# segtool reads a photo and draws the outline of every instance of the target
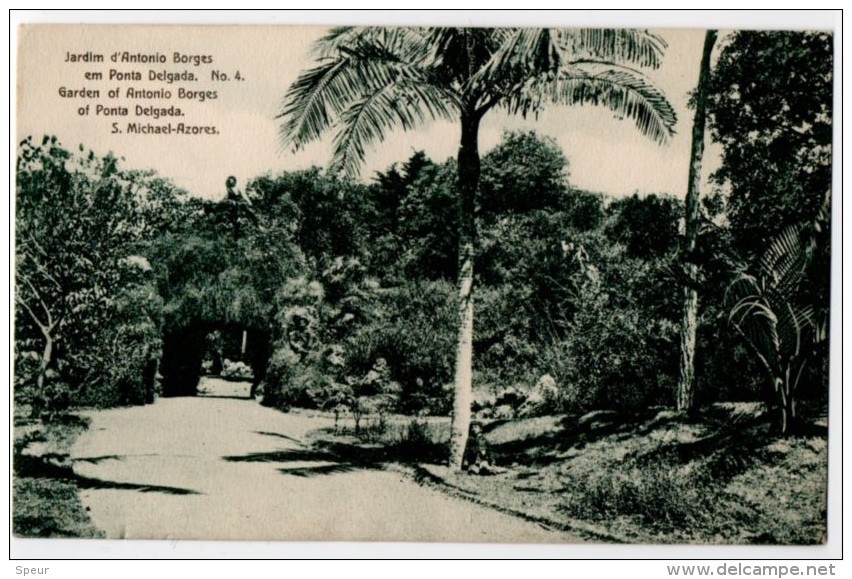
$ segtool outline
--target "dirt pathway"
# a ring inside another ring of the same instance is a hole
[[[309,431],[324,425],[321,419],[283,413],[259,406],[254,400],[220,397],[162,399],[150,406],[91,412],[92,424],[72,448],[75,472],[88,482],[80,494],[96,526],[110,538],[153,539],[294,540],[505,542],[573,542],[572,537],[423,487],[395,472],[353,466],[303,446],[299,441]]]

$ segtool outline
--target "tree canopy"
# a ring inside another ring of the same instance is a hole
[[[737,31],[725,42],[713,72],[708,99],[708,110],[712,138],[723,148],[723,164],[713,178],[729,189],[727,216],[735,233],[738,248],[746,254],[757,257],[775,235],[785,227],[814,220],[831,185],[833,98],[833,36],[826,32],[758,31]]]

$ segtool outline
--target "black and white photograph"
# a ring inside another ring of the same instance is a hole
[[[119,540],[824,547],[830,534],[829,444],[841,432],[832,382],[840,381],[832,289],[838,194],[834,189],[837,31],[829,27],[752,28],[577,26],[562,17],[555,28],[428,21],[397,24],[190,24],[22,23],[17,30],[13,187],[11,526],[15,540]]]

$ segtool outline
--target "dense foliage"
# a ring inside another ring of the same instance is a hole
[[[81,149],[76,155],[62,148],[55,138],[45,137],[40,143],[28,138],[20,144],[17,166],[16,229],[16,256],[15,399],[31,405],[34,413],[50,417],[72,404],[114,405],[120,403],[142,403],[153,399],[153,378],[150,363],[159,357],[162,301],[155,290],[148,260],[139,253],[143,244],[157,234],[150,210],[162,193],[163,183],[150,174],[121,172],[116,157],[99,158]]]
[[[318,169],[257,176],[240,193],[216,202],[192,198],[155,173],[123,170],[117,157],[64,149],[53,137],[21,142],[17,162],[15,398],[47,418],[68,407],[150,403],[157,395],[194,394],[199,375],[205,371],[236,379],[250,375],[263,403],[276,407],[309,406],[361,417],[392,412],[447,415],[451,409],[457,314],[454,284],[458,271],[457,161],[435,162],[420,151],[362,185]],[[481,160],[481,186],[476,200],[478,324],[474,340],[475,409],[484,417],[673,405],[677,378],[679,316],[681,200],[654,194],[616,199],[573,187],[567,160],[555,142],[531,132],[511,132]],[[693,260],[701,305],[696,354],[696,401],[765,399],[795,417],[794,397],[824,398],[827,382],[827,356],[831,125],[830,37],[819,33],[769,34],[736,33],[723,42],[707,103],[712,137],[723,146],[723,165],[714,177],[721,190],[705,199]]]
[[[823,32],[765,32],[743,31],[732,35],[725,44],[713,72],[711,93],[708,103],[712,136],[724,149],[724,161],[714,178],[729,188],[726,215],[731,224],[736,247],[746,255],[757,256],[784,227],[811,221],[817,217],[831,184],[833,73],[832,34]]]
[[[816,325],[817,332],[806,332],[793,355],[776,353],[781,358],[769,360],[770,367],[796,366],[800,395],[824,398],[828,384],[828,347],[827,334],[830,279],[830,210],[832,171],[833,95],[833,38],[831,32],[771,32],[741,31],[730,35],[724,45],[714,70],[708,107],[711,135],[723,148],[723,164],[713,178],[724,188],[724,215],[728,222],[733,266],[740,281],[746,277],[766,280],[761,295],[780,290],[782,302],[799,312],[809,312],[807,321],[793,326]],[[780,261],[767,270],[767,256],[784,245],[784,254],[801,256],[796,274],[791,276],[786,262]],[[782,407],[793,402],[778,401],[777,371],[769,380],[763,380],[764,391]],[[773,311],[770,324],[783,328],[785,312]],[[779,352],[788,347],[784,341],[799,341],[784,335],[773,339]],[[785,277],[791,282],[777,289],[769,289]],[[759,360],[758,350],[752,349],[751,356]],[[790,244],[791,230],[798,241]],[[765,367],[765,361],[755,363]]]
[[[676,369],[676,297],[669,289],[674,280],[670,265],[676,246],[679,203],[674,199],[652,195],[609,202],[602,196],[570,187],[567,160],[553,141],[530,133],[507,133],[502,143],[483,158],[483,192],[480,199],[478,294],[479,328],[474,340],[477,399],[518,410],[543,376],[550,375],[562,395],[541,410],[629,409],[637,404],[670,404]],[[389,408],[399,412],[445,414],[449,411],[455,334],[453,295],[456,252],[453,234],[457,217],[451,203],[456,163],[437,164],[417,152],[405,163],[378,174],[375,182],[338,206],[352,213],[335,219],[357,221],[367,216],[362,247],[326,247],[326,254],[315,261],[332,265],[282,287],[279,297],[278,331],[266,386],[266,401],[276,405],[349,406],[380,359],[392,384]],[[285,175],[267,181],[270,187],[285,188],[293,177]],[[315,237],[321,239],[328,235],[317,222]]]

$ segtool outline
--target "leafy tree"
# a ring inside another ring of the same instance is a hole
[[[165,301],[165,342],[163,364],[164,389],[169,394],[193,394],[200,374],[205,335],[220,328],[247,332],[253,345],[246,354],[254,375],[252,394],[264,376],[268,360],[267,346],[271,336],[276,291],[285,281],[302,273],[305,268],[305,260],[295,241],[300,213],[288,196],[275,197],[273,181],[263,178],[252,183],[252,213],[237,213],[238,223],[234,223],[234,200],[198,202],[199,210],[191,212],[186,219],[193,225],[182,231],[164,234],[150,247],[158,272],[160,291]]]
[[[370,221],[367,217],[366,187],[331,176],[315,168],[302,171],[288,172],[273,176],[267,175],[252,180],[248,188],[258,213],[283,231],[291,229],[286,236],[287,240],[297,243],[317,276],[337,257],[347,256],[365,260],[367,249],[365,239],[368,232],[360,225]]]
[[[413,234],[409,229],[413,221],[426,217],[413,214],[406,216],[403,209],[406,205],[411,206],[413,201],[408,198],[417,190],[414,185],[420,178],[421,174],[431,171],[435,164],[421,151],[417,151],[399,169],[396,163],[386,171],[377,173],[376,182],[369,190],[370,214],[365,225],[370,228],[370,272],[385,285],[392,286],[402,284],[406,268],[410,268],[412,259],[417,253],[409,252]],[[453,260],[450,270],[454,271],[455,265]]]
[[[552,138],[540,137],[534,131],[524,132],[506,132],[500,144],[483,157],[479,199],[480,215],[486,220],[509,212],[520,213],[538,209],[557,209],[561,207],[567,194],[568,162],[560,148]]]
[[[675,248],[678,232],[678,218],[681,211],[680,205],[674,198],[652,194],[641,198],[635,195],[614,201],[608,206],[608,212],[614,217],[606,226],[607,235],[612,239],[625,245],[628,256],[645,260],[670,254]]]
[[[136,201],[136,225],[138,236],[142,241],[139,252],[143,254],[146,244],[162,235],[188,231],[192,230],[196,218],[201,211],[203,205],[200,200],[190,197],[186,191],[177,187],[170,181],[151,170],[127,170],[123,172],[128,182]]]
[[[375,208],[376,218],[370,224],[378,234],[397,231],[399,209],[408,192],[408,188],[416,181],[424,169],[434,164],[422,151],[416,151],[402,166],[400,171],[396,163],[384,172],[378,172],[376,176],[376,186],[371,189],[371,195]]]
[[[480,323],[475,345],[481,371],[490,372],[496,381],[535,382],[541,374],[556,372],[541,361],[540,349],[545,345],[565,339],[569,325],[579,309],[585,306],[580,296],[580,287],[585,281],[590,236],[597,241],[591,243],[595,248],[607,243],[598,230],[587,233],[573,227],[574,215],[569,211],[537,210],[522,214],[510,214],[481,230],[478,269]]]
[[[677,329],[675,296],[671,291],[672,277],[670,273],[671,254],[647,257],[632,256],[628,245],[605,233],[622,220],[617,203],[606,224],[597,231],[569,232],[563,236],[563,276],[554,278],[554,284],[563,289],[558,309],[552,307],[554,334],[550,340],[540,342],[542,370],[553,375],[561,389],[564,409],[574,412],[602,409],[626,410],[653,404],[670,403],[676,376],[676,361],[670,354],[676,346]],[[625,204],[620,207],[630,208],[633,204]],[[635,213],[628,211],[625,219]]]
[[[831,185],[833,86],[833,56],[832,35],[828,32],[768,31],[739,31],[732,34],[723,46],[712,76],[707,103],[711,135],[723,148],[723,164],[713,178],[728,188],[727,215],[735,236],[736,249],[744,255],[759,257],[766,246],[786,227],[814,221],[821,209],[824,197]]]
[[[564,200],[564,211],[568,218],[568,225],[574,229],[581,231],[587,231],[595,229],[602,225],[605,217],[604,204],[604,199],[602,194],[576,189],[571,189]]]
[[[455,184],[457,180],[457,167],[453,160],[440,165],[433,164],[423,168],[408,189],[408,193],[399,209],[399,257],[403,271],[408,279],[453,280],[457,276],[458,214],[455,205]]]
[[[119,270],[120,282],[111,305],[99,328],[86,323],[87,330],[95,332],[78,338],[74,343],[75,367],[85,370],[85,375],[71,368],[67,369],[68,380],[79,385],[74,403],[85,406],[106,406],[153,403],[155,395],[155,379],[162,348],[162,302],[153,279],[151,266],[144,257],[134,255],[124,259]]]
[[[160,301],[151,291],[148,261],[137,253],[152,236],[156,225],[147,218],[146,206],[153,183],[150,175],[121,171],[114,155],[99,158],[81,147],[78,154],[64,149],[55,137],[44,137],[39,144],[30,137],[20,143],[16,171],[16,357],[25,367],[18,366],[16,392],[32,403],[33,412],[51,415],[87,395],[90,403],[140,402],[151,396],[134,394],[150,359],[155,359],[160,332]],[[164,182],[158,182],[160,198],[166,197],[175,190]],[[106,349],[104,339],[112,339]]]
[[[634,121],[641,132],[658,141],[664,141],[675,125],[675,113],[663,96],[637,68],[658,66],[665,46],[661,38],[648,32],[629,30],[561,30],[442,28],[337,28],[316,43],[317,66],[302,73],[289,89],[281,113],[281,140],[297,147],[316,139],[329,128],[336,126],[334,167],[353,174],[365,156],[365,147],[395,127],[411,130],[426,120],[441,118],[458,122],[461,130],[458,163],[457,201],[459,210],[458,301],[458,332],[450,464],[460,470],[470,421],[472,396],[473,294],[476,227],[474,213],[480,178],[479,127],[485,114],[496,107],[524,116],[535,113],[548,104],[577,105],[598,104]]]
[[[726,303],[726,295],[735,271],[742,260],[733,249],[733,233],[724,221],[724,205],[719,203],[719,196],[703,196],[702,221],[692,258],[699,271],[701,306],[698,311],[695,359],[695,385],[694,392],[696,405],[719,401],[752,401],[762,396],[761,370],[741,339],[732,329],[728,319],[730,308]],[[673,261],[672,276],[679,284],[683,284],[682,264]],[[765,391],[767,402],[774,402],[774,395]],[[682,311],[682,295],[678,295],[677,308]]]

